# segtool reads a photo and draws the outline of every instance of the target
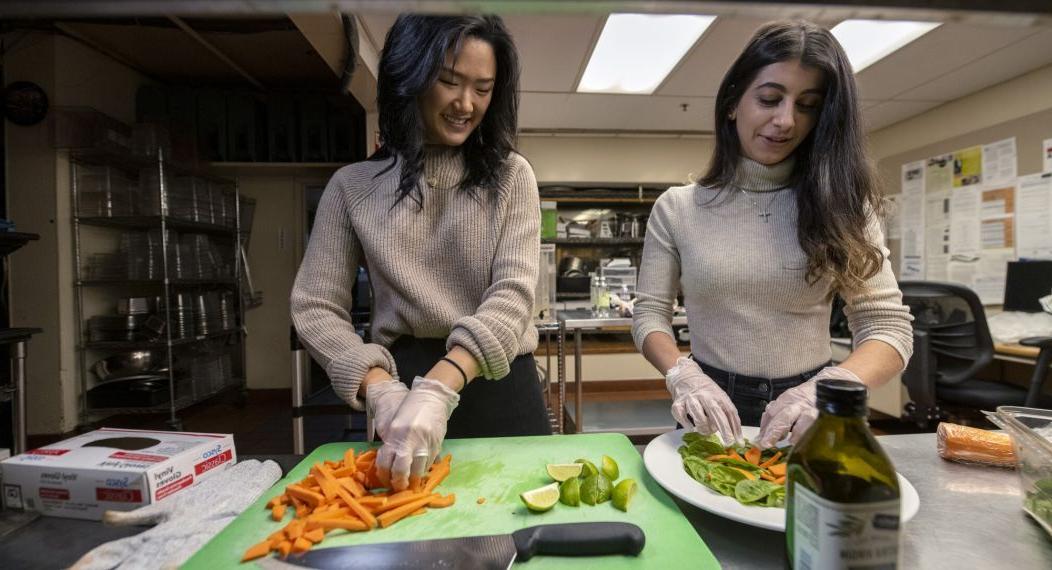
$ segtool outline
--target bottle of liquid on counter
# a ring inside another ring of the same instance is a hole
[[[787,462],[786,531],[788,566],[800,570],[822,570],[856,568],[896,569],[899,565],[900,523],[900,491],[894,467],[870,431],[866,420],[867,394],[865,386],[849,380],[821,380],[816,387],[819,417],[794,448]]]
[[[590,308],[594,315],[598,313],[598,275],[593,272],[589,274],[590,280],[589,288],[590,290]]]
[[[609,317],[611,316],[610,305],[610,293],[606,279],[602,276],[598,277],[597,290],[597,297],[596,302],[597,306],[596,315],[603,318]]]

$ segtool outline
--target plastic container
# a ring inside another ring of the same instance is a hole
[[[558,215],[557,202],[551,201],[540,201],[541,213],[541,239],[552,239],[557,237]]]
[[[1016,456],[1018,457],[1018,469],[1023,497],[1023,509],[1037,521],[1052,536],[1052,410],[1010,406],[999,406],[995,414],[987,414],[988,418],[1011,435]]]

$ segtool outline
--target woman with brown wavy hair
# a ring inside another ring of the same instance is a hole
[[[644,357],[663,373],[673,399],[672,412],[677,421],[702,433],[719,433],[725,442],[740,440],[740,424],[761,426],[758,444],[768,447],[789,433],[794,442],[815,419],[815,383],[822,378],[850,379],[875,388],[903,369],[912,351],[911,319],[891,269],[880,226],[881,200],[864,147],[862,122],[854,77],[844,50],[827,30],[807,22],[775,22],[759,29],[724,78],[717,94],[715,113],[715,150],[707,172],[696,184],[671,188],[656,202],[648,225],[635,307],[633,338]],[[855,346],[851,356],[832,367],[828,324],[834,295],[843,296]],[[677,291],[683,292],[690,330],[691,355],[683,358],[672,337],[671,318]]]

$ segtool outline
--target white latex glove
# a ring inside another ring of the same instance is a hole
[[[824,379],[842,379],[862,383],[861,379],[849,370],[834,366],[824,368],[807,381],[786,391],[775,400],[768,404],[762,416],[759,435],[756,444],[762,448],[770,448],[789,434],[791,443],[795,444],[799,439],[814,422],[818,415],[816,404],[816,386],[818,381]]]
[[[168,499],[127,512],[107,511],[103,519],[105,523],[119,526],[156,524],[156,526],[139,534],[102,544],[85,554],[73,565],[72,570],[108,570],[112,569],[177,568],[257,499],[281,477],[281,468],[273,461],[246,460],[239,463],[193,487]]]
[[[399,491],[407,488],[409,474],[421,476],[439,454],[446,432],[448,419],[458,404],[460,397],[458,393],[438,381],[418,376],[414,380],[412,389],[402,402],[383,437],[384,443],[377,455],[376,464],[378,477],[382,483]],[[414,462],[414,457],[423,456],[427,460]],[[411,468],[416,468],[411,474]]]
[[[386,439],[387,430],[402,402],[411,390],[399,380],[392,379],[389,381],[379,382],[369,385],[366,390],[367,440],[373,441],[375,432],[379,434],[382,439]]]
[[[673,398],[672,415],[680,424],[704,435],[717,433],[725,445],[731,445],[741,440],[741,422],[736,408],[725,391],[703,372],[697,362],[688,357],[680,357],[666,375],[666,385]]]

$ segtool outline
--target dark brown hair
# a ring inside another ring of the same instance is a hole
[[[797,191],[798,222],[797,235],[801,247],[807,256],[806,280],[812,285],[827,275],[831,277],[834,291],[859,291],[866,281],[880,270],[884,258],[879,246],[867,240],[866,229],[871,217],[883,215],[882,197],[866,155],[856,84],[850,63],[841,46],[829,31],[808,21],[782,21],[768,24],[758,30],[726,74],[719,88],[715,104],[716,146],[707,173],[698,183],[709,187],[726,188],[733,184],[742,154],[735,123],[730,118],[745,92],[762,68],[778,62],[799,60],[802,65],[820,70],[824,76],[824,97],[815,127],[794,152],[796,159],[790,182]]]

